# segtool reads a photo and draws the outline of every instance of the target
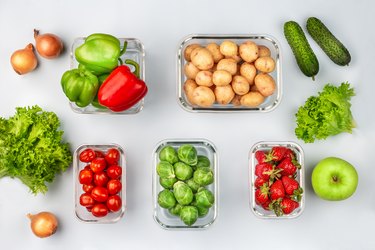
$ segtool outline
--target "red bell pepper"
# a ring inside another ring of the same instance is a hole
[[[114,69],[103,83],[99,89],[98,94],[98,100],[100,104],[108,108],[113,111],[118,112],[126,110],[132,107],[138,102],[146,95],[148,90],[145,82],[139,79],[139,65],[135,62],[131,60],[126,60],[126,63],[133,65],[135,68],[134,74],[127,65],[121,65]]]

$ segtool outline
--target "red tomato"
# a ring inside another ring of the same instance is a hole
[[[82,190],[87,193],[91,193],[91,192],[94,187],[94,185],[90,184],[86,185],[88,184],[84,184],[82,187]]]
[[[103,171],[106,167],[106,162],[104,158],[96,158],[91,162],[90,166],[91,170],[95,173],[99,173]]]
[[[87,148],[89,149],[86,149],[80,153],[79,158],[81,162],[86,162],[86,163],[90,162],[97,157],[96,156],[96,155],[94,150]]]
[[[120,210],[122,206],[122,202],[121,198],[117,195],[114,195],[109,197],[106,203],[108,209],[113,212],[116,212]]]
[[[81,184],[85,184],[88,185],[92,183],[94,174],[93,173],[91,170],[87,169],[84,169],[79,172],[79,181]]]
[[[107,215],[108,213],[108,207],[107,209],[106,205],[100,203],[95,205],[94,205],[91,210],[92,214],[96,217],[103,217]]]
[[[82,206],[90,208],[94,206],[95,205],[95,201],[89,193],[83,193],[80,197],[80,203]]]
[[[108,150],[105,156],[105,159],[109,165],[113,165],[118,164],[118,162],[120,158],[120,153],[116,148],[112,148]]]
[[[103,187],[97,186],[98,187],[94,187],[91,193],[91,195],[95,201],[101,202],[105,202],[108,198],[108,191],[107,189]]]
[[[105,158],[105,154],[104,156],[103,152],[96,150],[95,153],[97,158]]]
[[[94,174],[94,182],[96,186],[105,186],[107,183],[109,179],[105,172],[100,172],[102,173]]]
[[[108,193],[112,195],[116,194],[121,191],[122,187],[122,183],[118,180],[117,179],[113,179],[111,180],[107,183],[107,187]]]
[[[117,165],[113,165],[113,166],[108,167],[107,171],[106,171],[109,178],[113,179],[117,179],[121,178],[122,172],[122,167],[121,167]]]

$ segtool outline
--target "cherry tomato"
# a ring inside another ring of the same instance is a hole
[[[81,162],[86,162],[86,163],[90,162],[97,157],[96,156],[96,155],[94,150],[88,148],[86,149],[80,153],[79,158]]]
[[[104,156],[103,152],[96,150],[95,153],[97,158],[105,158],[105,154]]]
[[[95,201],[89,193],[83,193],[80,197],[80,204],[85,207],[91,208],[95,205]]]
[[[122,167],[121,167],[117,165],[113,165],[109,167],[108,167],[107,171],[106,171],[109,178],[114,179],[119,179],[121,177],[122,173]]]
[[[109,181],[108,180],[107,187],[108,193],[112,195],[116,194],[121,191],[122,187],[122,183],[118,180],[117,179],[113,179]]]
[[[91,169],[90,164],[87,165],[83,168],[85,169],[89,169],[91,172]]]
[[[109,179],[105,172],[100,172],[102,173],[94,174],[94,182],[96,186],[106,186],[107,183]]]
[[[96,158],[91,162],[90,166],[91,170],[95,173],[99,173],[103,171],[106,167],[106,162],[104,158]]]
[[[108,207],[107,209],[106,205],[100,203],[95,205],[94,205],[91,210],[92,214],[96,217],[103,217],[107,215],[108,213]]]
[[[108,191],[107,189],[103,187],[97,186],[98,187],[94,187],[91,193],[91,195],[95,201],[101,202],[105,202],[108,198]]]
[[[107,152],[105,156],[105,159],[109,165],[113,165],[118,164],[118,162],[120,158],[120,152],[115,148],[110,148]]]
[[[82,169],[79,173],[79,182],[82,184],[84,184],[88,185],[92,183],[94,174],[93,173],[91,170],[87,169]]]
[[[121,198],[117,195],[114,195],[109,197],[106,203],[108,209],[113,212],[116,212],[120,210],[122,206],[122,202]]]
[[[90,184],[85,184],[82,186],[82,190],[87,193],[91,193],[91,192],[94,187],[94,185]]]

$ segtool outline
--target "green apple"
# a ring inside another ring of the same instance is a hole
[[[358,181],[358,175],[356,170],[351,164],[344,160],[339,158],[333,157],[329,157],[320,161],[315,167],[312,173],[312,185],[315,193],[321,198],[326,200],[337,201],[346,199],[350,197],[355,191],[357,187]]]

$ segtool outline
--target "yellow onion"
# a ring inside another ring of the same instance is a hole
[[[31,221],[31,228],[33,233],[38,237],[43,238],[48,237],[54,234],[56,231],[58,227],[58,221],[55,215],[49,212],[41,212],[35,215],[29,214],[27,216]]]
[[[36,44],[35,46],[37,51],[39,55],[47,59],[53,59],[59,56],[63,49],[63,44],[60,38],[57,36],[51,33],[39,34],[39,30],[34,29],[34,36]]]
[[[18,50],[13,53],[10,60],[12,66],[16,73],[20,74],[20,75],[28,73],[32,71],[37,67],[38,63],[37,59],[34,52],[34,48],[32,44],[30,43],[23,49]]]

